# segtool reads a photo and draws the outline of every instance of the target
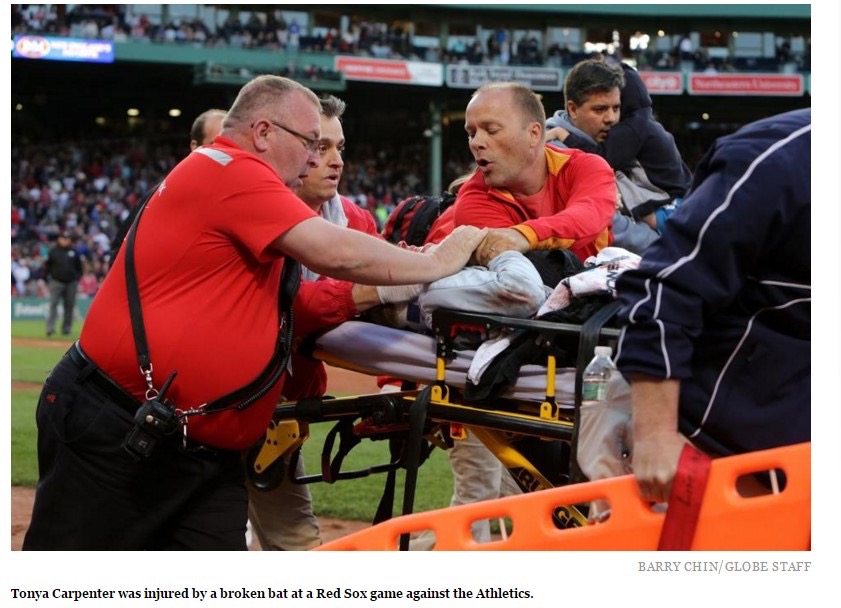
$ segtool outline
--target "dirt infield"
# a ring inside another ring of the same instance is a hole
[[[68,349],[72,341],[31,338],[12,338],[12,346],[49,347],[47,348]]]
[[[17,551],[21,549],[23,538],[29,524],[34,496],[34,488],[12,486],[11,491],[11,549]],[[353,394],[374,393],[378,391],[376,378],[328,366],[328,392],[335,395],[342,394]],[[341,537],[369,526],[367,522],[337,520],[326,518],[319,518],[322,536],[325,542]],[[14,338],[11,346],[46,346],[65,349],[69,347],[70,342],[52,340],[24,339]],[[260,550],[258,543],[255,539],[250,546],[250,550]]]

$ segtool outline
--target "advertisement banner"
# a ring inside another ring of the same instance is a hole
[[[442,65],[438,63],[362,58],[350,56],[335,56],[335,70],[344,73],[346,80],[380,82],[429,86],[443,86],[443,72]]]
[[[804,83],[803,76],[798,74],[740,73],[730,73],[726,74],[689,74],[688,94],[697,95],[788,96],[802,96],[804,92]]]
[[[683,76],[681,72],[647,71],[640,71],[639,74],[650,94],[661,95],[678,95],[682,94],[684,89]]]
[[[471,65],[447,65],[446,82],[448,87],[456,88],[475,89],[488,82],[507,81],[513,81],[524,85],[533,90],[562,91],[563,87],[563,71],[559,68]]]
[[[11,300],[11,316],[12,320],[46,320],[49,312],[49,298],[23,297],[13,297]],[[80,320],[85,318],[89,310],[92,299],[85,297],[77,297],[74,313],[74,319]],[[59,324],[63,311],[62,304],[59,307]]]
[[[47,36],[15,35],[13,42],[12,56],[18,58],[99,63],[114,63],[114,43],[110,41],[51,37]]]

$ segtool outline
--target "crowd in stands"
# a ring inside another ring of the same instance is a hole
[[[300,66],[294,61],[290,61],[286,66],[282,66],[273,70],[274,74],[294,79],[303,83],[328,80],[341,81],[341,73],[336,71],[313,65]],[[255,70],[247,66],[234,66],[215,64],[208,64],[207,71],[207,76],[223,80],[227,77],[236,77],[238,82],[242,79],[246,80],[265,72],[265,70]]]
[[[85,274],[79,286],[83,295],[93,296],[111,264],[112,240],[119,225],[148,190],[158,183],[186,152],[183,141],[160,142],[120,138],[112,141],[70,142],[48,146],[13,145],[11,194],[12,296],[45,296],[47,292],[42,263],[60,231],[67,230],[75,235],[74,245],[84,261]],[[294,21],[287,23],[271,11],[252,15],[245,24],[231,17],[218,27],[209,27],[199,19],[182,19],[156,25],[143,15],[128,15],[125,5],[70,5],[72,10],[57,12],[57,5],[12,5],[12,33],[41,33],[76,37],[246,48],[301,49],[454,62],[568,66],[582,58],[557,44],[544,51],[535,37],[513,42],[509,31],[497,28],[482,41],[465,44],[462,38],[453,37],[445,50],[415,48],[405,24],[352,23],[343,36],[334,30],[313,37]],[[347,157],[341,192],[372,213],[381,227],[392,208],[403,198],[416,194],[427,194],[428,153],[426,144],[373,146],[356,142]],[[452,159],[444,167],[444,185],[466,171],[469,160]],[[655,59],[654,67],[676,69],[681,55],[665,53]],[[774,61],[791,62],[793,57],[790,47],[782,46]],[[290,65],[288,75],[301,79],[300,69]],[[691,61],[702,61],[695,51]],[[314,73],[313,78],[330,76]]]
[[[429,61],[444,63],[568,67],[589,56],[590,52],[575,52],[557,43],[544,43],[528,32],[515,38],[510,30],[495,28],[483,40],[476,36],[471,42],[460,36],[450,36],[444,48],[416,44],[409,23],[397,21],[391,24],[352,19],[344,33],[335,28],[314,27],[306,29],[294,19],[287,22],[280,11],[251,12],[243,19],[231,12],[222,23],[209,25],[199,18],[172,18],[163,23],[154,23],[147,15],[130,13],[125,5],[76,5],[61,18],[54,4],[42,5],[12,5],[12,34],[39,33],[94,39],[175,44],[192,44],[210,48],[256,49],[338,53],[393,59]],[[775,57],[710,58],[699,48],[691,59],[692,70],[700,71],[778,71],[794,63],[800,71],[810,69],[810,48],[801,54],[793,54],[789,41],[783,41]],[[641,69],[675,70],[681,68],[685,59],[679,44],[669,52],[650,48],[632,55]]]
[[[79,291],[91,297],[109,268],[113,236],[133,205],[173,166],[177,157],[174,147],[166,145],[145,145],[136,141],[126,140],[92,144],[68,142],[60,145],[13,146],[11,169],[11,225],[12,295],[44,297],[47,288],[43,270],[43,263],[50,248],[61,231],[68,230],[73,236],[73,246],[83,259],[84,275]]]
[[[92,297],[110,267],[115,234],[133,206],[173,168],[186,152],[182,139],[155,142],[135,139],[65,143],[53,145],[13,145],[11,168],[11,292],[13,296],[47,297],[48,293],[42,266],[59,233],[66,230],[73,234],[73,245],[83,261],[84,275],[79,285],[80,295]],[[348,155],[340,191],[372,213],[381,229],[388,214],[399,201],[411,195],[426,193],[429,162],[427,144],[412,145],[403,143],[392,147],[360,144]],[[456,163],[447,164],[446,179],[453,179],[467,168]]]

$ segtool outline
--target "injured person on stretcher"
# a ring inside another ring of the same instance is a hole
[[[486,267],[471,267],[450,280],[437,281],[423,288],[418,299],[421,325],[394,327],[362,321],[347,321],[308,342],[311,356],[331,365],[371,375],[396,378],[409,390],[339,399],[319,399],[279,405],[266,442],[255,453],[250,470],[257,486],[273,483],[272,465],[305,440],[307,423],[362,418],[364,423],[354,429],[356,435],[379,432],[371,420],[411,441],[413,409],[424,408],[425,416],[413,432],[455,455],[461,449],[475,464],[466,480],[455,475],[455,504],[460,495],[464,503],[495,497],[487,491],[531,491],[567,484],[578,470],[570,456],[576,437],[576,404],[580,402],[580,373],[597,343],[614,344],[619,330],[603,326],[614,313],[612,288],[617,274],[638,261],[639,257],[622,249],[608,248],[584,264],[562,250],[502,253]],[[361,475],[341,472],[343,453],[321,460],[330,463],[320,474],[298,480],[304,483]],[[421,459],[407,463],[408,445],[391,462],[368,472],[419,466]],[[587,516],[574,511],[557,517],[559,527],[584,524]],[[473,537],[480,542],[491,539],[487,522],[478,522]],[[589,478],[593,469],[579,459],[580,469]],[[404,513],[411,512],[411,503],[404,500]],[[289,424],[301,425],[290,431]]]

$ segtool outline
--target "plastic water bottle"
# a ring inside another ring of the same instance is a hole
[[[610,346],[596,346],[594,350],[594,357],[587,366],[583,373],[582,396],[582,407],[594,405],[605,401],[607,397],[608,384],[613,373],[618,371],[611,358],[612,350]]]

